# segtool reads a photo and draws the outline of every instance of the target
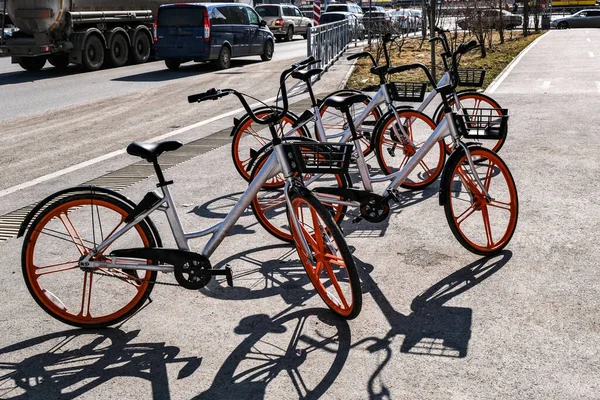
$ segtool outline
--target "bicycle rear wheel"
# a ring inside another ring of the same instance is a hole
[[[509,242],[514,234],[518,217],[518,203],[517,190],[512,176],[508,168],[498,155],[489,149],[479,147],[470,149],[471,156],[478,161],[474,163],[474,171],[470,166],[464,152],[458,157],[451,157],[447,165],[449,176],[442,181],[441,193],[447,220],[456,239],[468,250],[478,255],[492,255],[500,252]],[[491,199],[486,198],[476,181],[475,176],[479,177]]]
[[[346,117],[340,110],[323,105],[319,109],[326,136],[338,134],[348,128]],[[371,138],[373,134],[373,130],[381,115],[379,108],[375,107],[367,116],[361,125],[356,127],[359,134],[363,136],[360,140],[362,149],[365,156],[372,152],[371,143]],[[370,98],[362,103],[353,104],[350,109],[354,121],[362,113],[369,104]],[[334,96],[350,96],[358,93],[362,94],[362,92],[357,90],[349,90],[345,89],[330,94],[323,99],[323,101],[329,97]]]
[[[22,270],[27,287],[39,306],[54,318],[70,325],[86,328],[96,328],[109,326],[128,318],[142,306],[152,291],[157,272],[139,271],[125,268],[127,264],[123,261],[124,269],[97,269],[84,272],[78,265],[78,260],[95,248],[98,244],[124,226],[124,219],[132,209],[127,203],[110,196],[91,192],[69,196],[50,206],[39,215],[28,230],[24,240],[22,256]],[[156,246],[155,239],[146,222],[142,221],[93,258],[98,260],[109,260],[110,249]]]
[[[289,212],[290,221],[293,237],[298,255],[313,285],[323,300],[334,313],[344,318],[349,319],[355,318],[360,312],[362,305],[362,295],[360,283],[353,258],[340,229],[334,221],[328,209],[315,198],[305,187],[293,187],[290,191],[290,197],[292,208]],[[293,224],[292,215],[298,220],[298,227]],[[303,241],[309,248],[304,248]]]
[[[250,118],[246,117],[234,128],[231,151],[234,164],[236,169],[242,178],[249,182],[251,177],[251,172],[246,169],[253,157],[253,153],[260,150],[272,141],[272,137],[268,126],[259,124],[255,122]],[[291,131],[296,119],[293,115],[288,113],[282,117],[281,123],[277,126],[279,136],[282,137],[286,132]],[[256,111],[257,117],[262,118],[272,113],[270,110]],[[304,129],[298,129],[289,135],[293,137],[298,136],[305,136]],[[280,186],[281,182],[274,181],[264,184],[268,187],[275,187]]]

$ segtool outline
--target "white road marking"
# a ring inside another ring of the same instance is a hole
[[[585,39],[589,42],[591,42],[591,39],[589,38]]]
[[[595,56],[593,52],[588,52],[588,53],[590,57],[595,57]]]
[[[551,87],[551,81],[544,81],[542,85],[542,88],[547,89]]]
[[[522,58],[526,55],[528,51],[536,45],[539,40],[546,36],[549,32],[534,40],[530,45],[519,54],[519,56],[512,60],[510,64],[505,69],[492,83],[485,92],[487,94],[493,94],[497,89],[503,81],[514,68]]]
[[[63,169],[20,184],[0,191],[0,198],[18,191],[58,177],[90,166],[106,160],[126,153],[126,149],[122,149],[110,153]],[[238,109],[234,110],[194,124],[172,131],[145,141],[146,142],[157,142],[185,132],[208,124],[216,121],[239,113],[245,110],[243,107]],[[264,101],[265,103],[269,103],[277,99],[277,96]],[[263,105],[259,103],[251,104],[251,108],[257,107]]]

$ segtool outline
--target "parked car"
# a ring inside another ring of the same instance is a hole
[[[260,55],[263,61],[271,60],[274,50],[274,37],[266,26],[266,21],[262,20],[252,7],[241,3],[214,4],[210,3],[179,3],[159,6],[156,25],[155,46],[155,52],[157,57],[164,60],[166,65],[169,69],[177,69],[182,63],[190,61],[213,61],[219,69],[230,68],[231,58],[255,55]]]
[[[327,12],[347,12],[352,13],[356,15],[360,18],[362,18],[364,13],[360,6],[356,4],[352,3],[347,3],[343,4],[331,4],[327,6],[326,11]]]
[[[551,21],[551,26],[559,29],[578,28],[600,28],[600,10],[588,9],[590,10],[583,10],[576,13],[567,17],[559,18]]]
[[[262,4],[255,7],[257,12],[267,23],[267,25],[276,38],[280,40],[291,41],[296,33],[306,38],[307,36],[307,29],[311,27],[313,23],[312,19],[306,18],[297,7],[287,4]]]
[[[321,25],[329,23],[341,21],[348,20],[350,25],[353,38],[356,39],[363,40],[365,37],[365,28],[361,19],[356,16],[355,14],[347,12],[327,12],[322,14],[320,18],[320,23]]]
[[[406,33],[414,31],[417,29],[417,19],[415,15],[408,9],[401,9],[389,12],[392,18],[392,24],[395,31]]]
[[[361,8],[364,14],[365,13],[369,11],[376,11],[385,12],[385,11],[384,7],[380,6],[374,6],[363,5]]]
[[[426,21],[423,18],[422,14],[422,10],[418,9],[410,9],[410,10],[413,15],[414,16],[417,27],[417,30],[422,30],[424,25]]]
[[[469,15],[465,18],[457,20],[457,25],[462,29],[472,29],[479,26],[485,29],[497,29],[501,27],[502,24],[505,29],[512,29],[518,26],[522,25],[523,21],[520,15],[513,14],[506,10],[490,9],[478,10]]]
[[[392,19],[390,15],[386,12],[375,11],[365,13],[362,20],[366,30],[368,33],[370,29],[371,35],[380,35],[387,32],[391,32],[393,30]]]

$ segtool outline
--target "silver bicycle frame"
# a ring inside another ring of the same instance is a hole
[[[189,239],[212,235],[204,247],[201,254],[209,258],[227,235],[229,231],[242,215],[266,181],[283,171],[285,177],[290,178],[292,174],[288,161],[284,154],[282,145],[276,145],[273,152],[255,178],[249,185],[238,201],[222,221],[204,230],[195,232],[185,233],[182,226],[168,186],[162,186],[159,190],[163,193],[154,192],[160,197],[160,201],[153,207],[137,216],[134,220],[123,227],[101,243],[85,257],[81,260],[80,265],[86,268],[104,268],[109,269],[113,268],[160,271],[165,272],[172,272],[174,268],[172,265],[151,265],[145,264],[123,263],[127,258],[119,257],[120,263],[114,258],[110,261],[91,261],[92,258],[112,244],[116,240],[159,208],[165,212],[178,249],[189,251]],[[308,245],[302,237],[301,243],[306,254],[310,254]],[[298,229],[298,222],[291,212],[293,226]],[[289,201],[287,190],[290,186],[286,183],[286,197]]]

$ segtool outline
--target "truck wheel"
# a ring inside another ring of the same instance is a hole
[[[142,31],[138,31],[135,35],[133,41],[130,51],[130,61],[135,64],[139,64],[148,61],[151,53],[151,43],[150,39],[146,33]]]
[[[40,71],[44,66],[46,62],[46,57],[42,56],[38,56],[36,57],[26,57],[22,58],[19,64],[22,68],[28,71]]]
[[[178,60],[167,59],[166,61],[165,59],[165,63],[168,69],[173,70],[177,70],[181,64],[182,63]]]
[[[121,34],[115,34],[108,50],[108,56],[110,64],[115,67],[120,67],[126,64],[128,59],[129,51],[129,45],[127,40],[125,36]]]
[[[215,60],[215,65],[216,65],[218,69],[226,69],[230,67],[231,63],[231,51],[229,47],[227,46],[222,46],[217,60]]]
[[[99,70],[102,66],[104,62],[104,47],[102,42],[96,35],[92,35],[87,38],[83,49],[82,58],[83,66],[89,71],[94,71]]]
[[[70,63],[69,59],[68,54],[60,53],[56,54],[52,54],[52,55],[48,57],[48,60],[51,65],[60,70],[65,70]]]

